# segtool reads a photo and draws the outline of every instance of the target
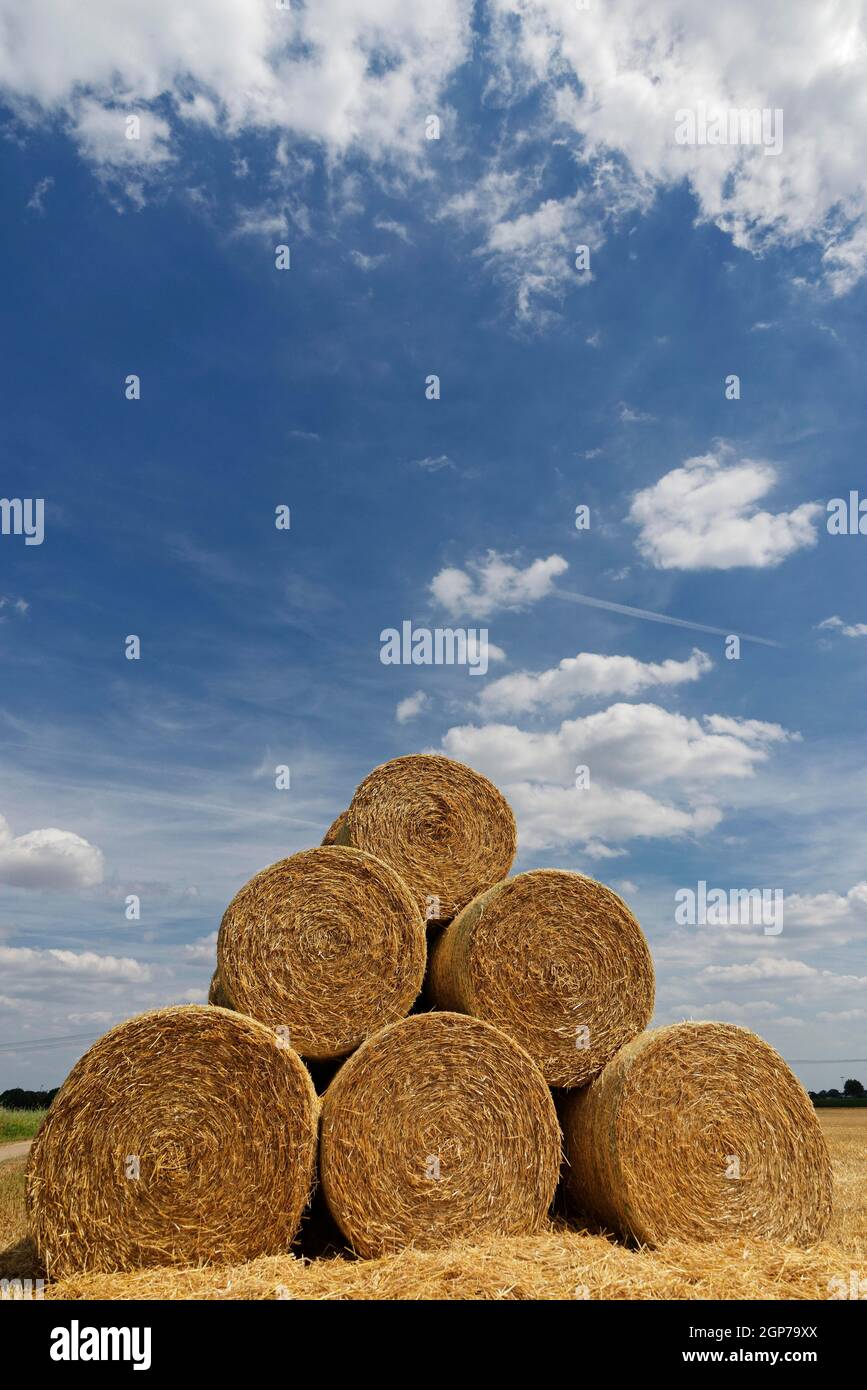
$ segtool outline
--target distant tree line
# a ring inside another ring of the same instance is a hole
[[[0,1108],[11,1110],[19,1109],[28,1110],[39,1110],[48,1108],[56,1095],[59,1088],[45,1091],[36,1091],[19,1088],[11,1088],[0,1093]]]
[[[861,1081],[856,1079],[847,1079],[844,1084],[842,1092],[835,1088],[808,1093],[815,1106],[830,1105],[860,1105],[867,1104],[867,1093]]]

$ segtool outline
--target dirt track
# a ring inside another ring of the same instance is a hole
[[[0,1144],[0,1163],[9,1160],[24,1157],[29,1151],[32,1141],[29,1139]]]

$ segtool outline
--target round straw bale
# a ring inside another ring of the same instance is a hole
[[[215,971],[211,980],[208,993],[208,1004],[215,1005],[221,1007],[228,1007],[220,985],[219,976],[218,971]]]
[[[286,1251],[297,1233],[314,1177],[318,1105],[312,1082],[300,1058],[262,1023],[209,1006],[178,1006],[140,1015],[111,1030],[80,1059],[59,1091],[31,1149],[27,1170],[27,1197],[31,1230],[48,1275],[59,1278],[79,1269],[106,1272],[161,1265],[225,1263]]]
[[[220,988],[229,1006],[276,1028],[302,1056],[322,1060],[348,1054],[369,1034],[407,1014],[422,986],[426,961],[426,937],[423,919],[406,884],[392,868],[371,855],[342,845],[305,850],[260,872],[239,891],[222,917],[217,947]]]
[[[321,842],[324,846],[340,843],[340,836],[346,822],[348,813],[344,811],[332,822]]]
[[[429,983],[430,995],[439,1007],[476,1015],[499,1027],[522,1045],[541,1069],[549,1085],[568,1088],[585,1085],[623,1044],[644,1028],[654,1012],[654,973],[651,955],[640,926],[624,902],[612,890],[588,877],[564,870],[542,869],[515,875],[475,898],[447,928],[434,949]]]
[[[460,763],[439,755],[418,754],[397,758],[374,769],[357,788],[337,839],[377,855],[393,866],[407,882],[428,922],[448,922],[477,894],[504,877],[511,866],[516,851],[516,828],[513,813],[503,795],[483,776]]]
[[[563,1110],[568,1167],[567,1191],[576,1208],[607,1227],[650,1246],[672,1237],[705,1241],[731,1236],[769,1237],[807,1246],[822,1236],[831,1215],[831,1171],[827,1147],[810,1100],[779,1054],[755,1034],[735,1025],[709,1022],[685,1022],[644,1033],[621,1050],[589,1087],[568,1097]]]
[[[322,1099],[320,1169],[323,1192],[335,1221],[358,1253],[373,1257],[411,1245],[433,1249],[458,1238],[490,1234],[534,1233],[542,1228],[557,1185],[561,1144],[559,1127],[549,1089],[529,1057],[511,1039],[486,1023],[455,1013],[427,1013],[410,1017],[375,1034],[341,1067]]]

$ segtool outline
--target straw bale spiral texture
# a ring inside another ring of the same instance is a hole
[[[219,986],[228,1005],[277,1029],[302,1056],[322,1060],[348,1054],[373,1031],[406,1015],[422,987],[426,960],[426,938],[423,920],[408,888],[394,869],[371,855],[345,846],[326,846],[303,851],[258,873],[239,891],[224,914],[217,939]]]
[[[376,1256],[410,1246],[426,1249],[441,1247],[453,1239],[494,1234],[526,1234],[542,1230],[559,1176],[561,1136],[550,1092],[530,1058],[510,1038],[484,1022],[455,1013],[425,1013],[404,1020],[371,1037],[340,1069],[322,1099],[320,1170],[322,1189],[334,1219],[359,1255]]]
[[[346,823],[348,813],[345,811],[340,813],[329,827],[321,843],[325,846],[340,843],[340,836]]]
[[[155,1266],[224,1263],[287,1251],[296,1234],[314,1181],[318,1104],[311,1080],[300,1058],[263,1024],[219,1008],[182,1005],[137,1016],[111,1030],[79,1060],[58,1093],[32,1147],[27,1168],[27,1198],[32,1233],[48,1274],[59,1279],[79,1269],[106,1272]]]
[[[218,971],[215,971],[212,976],[208,993],[208,1003],[212,1005],[223,1007],[227,1007],[226,1001],[221,988]]]
[[[379,856],[394,867],[407,882],[428,922],[448,922],[475,896],[506,875],[515,856],[517,835],[514,815],[505,798],[489,780],[463,764],[439,755],[417,754],[397,758],[375,768],[358,787],[346,815],[346,821],[337,832],[338,840]]]
[[[520,1043],[541,1069],[549,1085],[569,1088],[585,1085],[623,1044],[643,1029],[653,1013],[654,971],[649,948],[637,920],[614,891],[588,877],[564,870],[542,869],[515,875],[475,898],[448,927],[434,949],[429,985],[431,996],[439,1007],[476,1015],[500,1028]]]
[[[686,1022],[646,1032],[622,1049],[588,1088],[570,1096],[562,1110],[568,1167],[567,1191],[576,1208],[612,1230],[654,1247],[669,1238],[704,1241],[733,1236],[772,1238],[807,1246],[822,1237],[831,1215],[831,1171],[827,1147],[810,1100],[781,1057],[755,1033],[735,1025],[709,1022]]]

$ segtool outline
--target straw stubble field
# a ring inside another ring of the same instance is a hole
[[[300,1253],[266,1256],[243,1265],[182,1269],[151,1269],[129,1274],[79,1275],[45,1287],[45,1298],[106,1299],[144,1298],[161,1299],[441,1300],[610,1299],[826,1299],[867,1295],[867,1108],[842,1111],[824,1110],[817,1112],[829,1146],[833,1170],[833,1214],[827,1234],[820,1243],[804,1250],[774,1241],[728,1240],[697,1244],[669,1240],[655,1250],[632,1249],[599,1233],[566,1229],[554,1222],[549,1232],[534,1236],[497,1238],[481,1243],[459,1242],[441,1251],[406,1250],[385,1258],[357,1259],[346,1253],[310,1260]],[[0,1164],[0,1278],[13,1279],[39,1275],[24,1209],[24,1161]]]

